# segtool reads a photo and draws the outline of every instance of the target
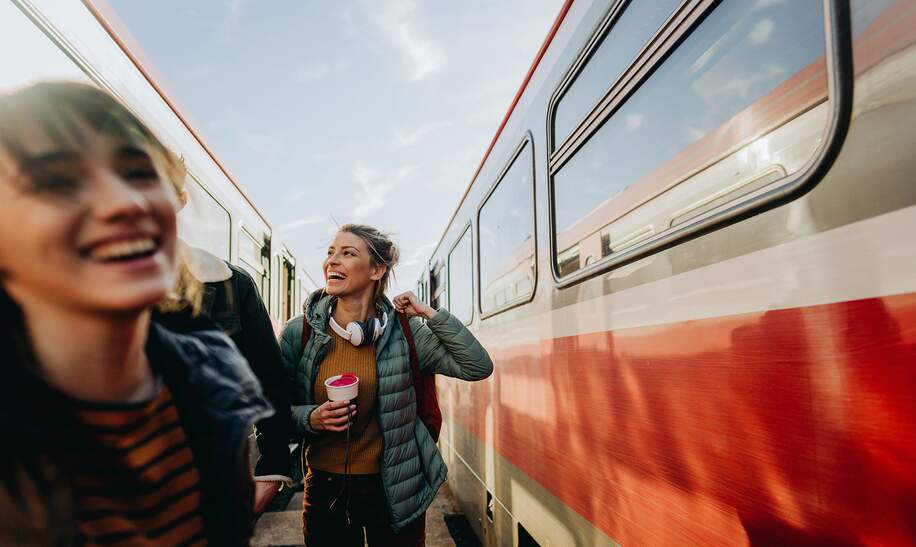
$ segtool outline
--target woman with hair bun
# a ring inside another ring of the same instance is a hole
[[[307,466],[303,514],[303,533],[308,547],[363,545],[364,532],[369,546],[425,545],[425,512],[446,477],[446,468],[428,428],[418,417],[408,337],[414,342],[420,371],[429,374],[441,374],[469,381],[481,380],[491,375],[493,365],[486,351],[460,321],[444,310],[435,311],[409,291],[390,300],[384,295],[398,258],[398,248],[388,235],[375,228],[357,224],[342,225],[328,248],[323,267],[326,287],[310,295],[304,314],[291,320],[283,330],[280,343],[285,368],[292,387],[293,423],[304,443],[303,460]],[[347,383],[353,377],[358,378],[356,398],[330,401],[328,384]],[[409,317],[409,323],[399,321],[398,312]],[[402,324],[409,325],[409,334],[402,331]]]

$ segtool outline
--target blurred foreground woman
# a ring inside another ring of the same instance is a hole
[[[0,545],[247,545],[251,532],[252,483],[247,461],[246,433],[250,425],[270,411],[245,363],[222,334],[205,331],[192,337],[174,334],[150,321],[150,309],[168,296],[176,277],[176,196],[164,177],[176,160],[132,114],[107,95],[93,87],[71,83],[41,83],[0,97],[0,353],[4,377],[0,385]]]

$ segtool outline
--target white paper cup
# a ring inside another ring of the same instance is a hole
[[[330,385],[333,381],[340,379],[343,375],[335,375],[324,381],[326,388],[329,401],[341,401],[346,400],[355,401],[358,393],[358,376],[354,383],[344,386],[334,386]]]

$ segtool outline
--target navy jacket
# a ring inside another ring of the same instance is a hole
[[[146,351],[152,367],[170,389],[198,468],[201,482],[203,518],[209,544],[230,547],[248,545],[252,532],[253,483],[248,464],[248,431],[254,422],[270,415],[272,411],[255,378],[231,341],[220,333],[208,331],[187,335],[172,333],[154,322],[151,327]],[[0,386],[0,427],[4,433],[0,446],[0,545],[72,545],[75,528],[74,510],[68,479],[55,464],[55,451],[60,449],[42,425],[42,409],[60,394],[52,390],[32,372],[5,361],[2,367],[5,377]]]

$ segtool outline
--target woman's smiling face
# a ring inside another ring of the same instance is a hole
[[[364,240],[360,237],[349,232],[342,231],[337,233],[333,241],[328,247],[327,256],[323,264],[323,269],[326,282],[326,292],[334,297],[363,294],[366,290],[374,290],[375,283],[380,279],[385,270],[385,266],[374,266],[371,251]]]
[[[122,312],[146,308],[162,300],[174,286],[176,265],[176,198],[146,149],[123,138],[102,134],[86,126],[84,134],[86,142],[78,148],[60,144],[37,128],[18,141],[26,143],[26,150],[18,150],[16,160],[0,145],[0,282],[10,295],[24,307],[30,302],[40,301],[90,312]]]

